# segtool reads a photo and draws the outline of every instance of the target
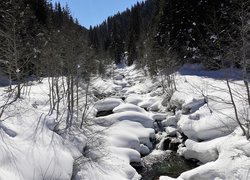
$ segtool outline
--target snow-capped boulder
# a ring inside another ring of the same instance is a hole
[[[122,147],[133,148],[129,146],[137,147],[132,149],[139,150],[140,143],[141,144],[147,145],[146,146],[151,149],[152,148],[152,144],[150,141],[151,138],[155,138],[155,136],[154,129],[148,128],[143,127],[143,125],[137,122],[129,121],[130,120],[126,120],[115,123],[107,130],[108,137],[112,138],[107,140],[112,141],[111,145],[115,145],[118,147]],[[138,144],[136,145],[132,145],[136,143]]]
[[[133,104],[128,103],[125,103],[121,104],[113,109],[114,114],[115,113],[124,112],[131,111],[143,113],[147,113],[144,109]]]
[[[156,102],[152,104],[152,105],[148,107],[148,110],[153,111],[158,111],[161,107],[161,102],[160,101],[156,101]]]
[[[140,147],[139,151],[141,155],[148,155],[150,153],[150,149],[146,146],[143,144],[141,144]]]
[[[104,117],[100,117],[93,120],[98,124],[102,126],[109,126],[117,122],[127,120],[134,122],[137,122],[141,124],[145,127],[148,128],[152,128],[154,120],[146,115],[138,112],[128,111],[129,112],[124,112],[112,114]]]
[[[185,143],[185,145],[186,147],[181,148],[179,152],[181,154],[187,159],[196,159],[203,163],[214,161],[218,158],[219,155],[217,147],[217,143],[224,139],[225,138],[220,138],[216,140],[218,141],[211,141],[203,142],[199,143],[188,139]],[[211,143],[212,142],[214,143]]]
[[[95,106],[94,104],[95,109],[97,109],[97,111],[107,111],[112,110],[116,107],[120,105],[120,104],[124,102],[121,99],[117,98],[107,98],[96,102]]]
[[[164,121],[162,120],[166,119],[167,115],[168,114],[162,113],[154,113],[150,116],[155,120]]]
[[[143,101],[143,99],[140,95],[136,94],[132,94],[128,96],[125,100],[126,103],[130,103],[136,105],[141,102]]]
[[[165,128],[165,132],[170,136],[176,136],[176,134],[178,130],[176,128],[168,126],[168,127]]]

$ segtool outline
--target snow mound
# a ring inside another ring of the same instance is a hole
[[[135,105],[139,105],[137,104],[143,101],[143,99],[140,95],[136,94],[130,94],[125,100],[126,103],[134,104]]]
[[[211,114],[207,108],[200,111],[199,110],[199,114],[203,114],[201,115],[199,120],[193,120],[192,116],[184,115],[183,114],[177,124],[179,129],[190,139],[197,140],[208,140],[224,136],[230,134],[237,125],[235,121],[231,119],[229,113],[228,114],[229,116],[221,115],[223,114],[215,113]]]
[[[112,114],[104,117],[100,117],[93,120],[98,124],[102,126],[110,126],[115,123],[121,121],[127,120],[135,122],[137,122],[141,123],[144,127],[148,128],[152,128],[154,120],[146,115],[138,112],[128,111],[129,112],[124,112]]]
[[[188,157],[198,159],[206,164],[200,166],[192,170],[183,173],[177,178],[178,180],[187,179],[201,179],[205,180],[216,179],[227,179],[231,180],[238,179],[238,180],[245,179],[249,179],[250,155],[250,144],[248,140],[243,136],[242,137],[242,132],[236,129],[233,133],[227,136],[218,138],[205,142],[200,142],[200,143],[188,140],[186,144],[187,146],[183,153],[185,157]],[[167,177],[161,177],[162,180],[169,178]]]
[[[116,113],[122,112],[133,111],[143,113],[147,113],[144,109],[137,106],[133,104],[127,103],[123,103],[125,104],[121,104],[113,109],[113,112]]]
[[[141,178],[140,177],[134,168],[130,166],[128,162],[127,162],[123,159],[113,154],[111,156],[111,153],[108,157],[104,157],[101,161],[93,162],[95,161],[84,161],[82,168],[81,166],[81,171],[78,172],[74,179],[77,180],[126,180],[130,179],[131,180],[138,180]],[[115,153],[115,147],[113,150]]]
[[[152,148],[152,143],[150,142],[150,138],[155,138],[155,136],[154,129],[148,128],[143,127],[140,123],[136,122],[133,122],[129,120],[126,120],[116,123],[109,128],[108,133],[108,134],[115,135],[112,137],[119,137],[120,135],[124,135],[125,138],[127,138],[126,135],[135,137],[139,140],[140,144],[144,144],[148,146],[150,148]]]
[[[161,121],[166,119],[167,115],[168,114],[160,113],[154,113],[150,116],[155,120],[160,120]]]
[[[148,110],[152,111],[156,111],[160,110],[162,106],[161,101],[155,101],[155,102],[151,104],[148,108]]]
[[[26,137],[25,136],[31,133],[27,132],[24,136],[24,134],[15,136],[14,138],[9,136],[1,129],[0,132],[1,136],[0,149],[1,153],[0,158],[1,168],[0,179],[15,179],[19,180],[34,179],[48,179],[52,177],[58,179],[66,180],[71,178],[72,172],[73,162],[73,158],[70,152],[64,147],[61,139],[58,135],[54,134],[45,126],[43,131],[40,133],[40,138],[35,138],[34,136]],[[53,140],[49,139],[54,136]]]
[[[112,80],[110,79],[102,79],[101,77],[97,77],[99,78],[92,79],[92,82],[91,87],[94,87],[94,89],[92,90],[94,94],[99,95],[108,95],[112,94],[115,90],[114,89],[114,84]]]
[[[117,98],[107,98],[96,102],[95,106],[94,104],[95,109],[97,109],[97,111],[107,111],[112,110],[116,107],[120,105],[120,104],[124,102],[121,99]]]
[[[196,159],[203,163],[214,161],[218,158],[218,148],[217,150],[218,143],[220,143],[225,140],[225,137],[220,137],[222,138],[217,138],[215,142],[215,140],[204,142],[199,143],[188,139],[185,143],[186,147],[181,148],[179,151],[179,153],[185,157],[187,159]]]

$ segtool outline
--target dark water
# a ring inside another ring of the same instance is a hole
[[[109,111],[98,111],[96,115],[96,117],[100,117],[105,116],[112,114],[113,114],[113,111],[111,110]]]
[[[164,154],[156,155],[149,155],[143,158],[142,157],[142,162],[143,166],[141,167],[136,167],[137,172],[142,175],[142,180],[158,180],[160,176],[168,176],[174,178],[178,177],[181,173],[192,169],[198,166],[196,162],[190,160],[186,160],[178,155],[178,154],[173,152],[169,153],[170,152],[165,152]]]

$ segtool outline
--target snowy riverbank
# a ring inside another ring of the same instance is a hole
[[[3,115],[4,120],[0,124],[1,136],[0,147],[1,151],[0,158],[0,179],[18,179],[22,180],[37,179],[71,179],[72,175],[75,180],[88,179],[86,180],[140,179],[141,177],[131,164],[140,164],[143,156],[147,155],[154,149],[154,140],[178,133],[184,133],[188,138],[184,145],[180,144],[177,152],[186,158],[200,161],[200,166],[192,170],[183,173],[176,179],[248,179],[250,164],[250,144],[242,134],[234,118],[234,113],[226,84],[223,80],[224,71],[205,71],[198,65],[185,65],[176,75],[176,82],[177,90],[172,94],[163,94],[160,77],[151,78],[142,70],[134,70],[135,66],[115,69],[113,78],[107,78],[93,77],[89,91],[88,108],[88,117],[91,121],[85,123],[89,126],[84,130],[79,129],[80,120],[75,122],[71,130],[55,133],[55,115],[48,115],[49,110],[48,93],[48,84],[45,78],[42,84],[34,82],[29,88],[29,96],[24,96],[6,109]],[[248,110],[239,95],[245,94],[243,83],[236,76],[238,71],[234,71],[234,77],[232,85],[236,99],[236,103],[239,108],[240,116],[243,120]],[[163,125],[163,135],[159,138],[154,129],[156,119]],[[7,98],[5,95],[6,87],[0,87],[1,103]],[[97,113],[104,111],[111,113],[99,117],[95,117]],[[80,103],[87,102],[83,94]],[[61,110],[62,118],[65,110],[62,105]],[[161,176],[161,180],[172,178]],[[168,112],[174,108],[175,112]]]

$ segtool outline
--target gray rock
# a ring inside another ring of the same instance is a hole
[[[143,144],[140,144],[140,146],[139,150],[140,154],[144,156],[149,154],[150,152],[149,148]]]
[[[162,125],[163,127],[172,126],[176,127],[177,125],[178,118],[176,116],[172,116],[168,118],[167,119],[162,121]]]

